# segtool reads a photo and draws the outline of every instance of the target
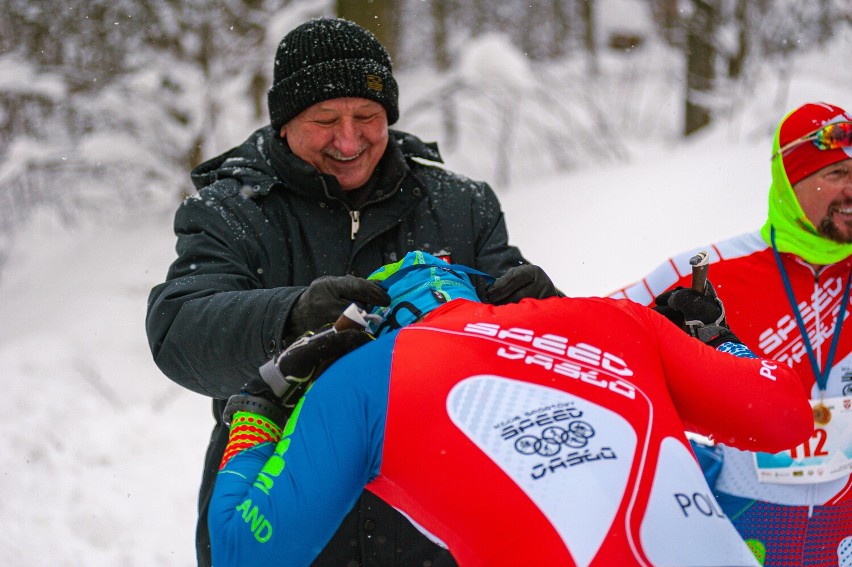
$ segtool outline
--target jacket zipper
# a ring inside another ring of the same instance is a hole
[[[321,175],[320,180],[323,185],[325,195],[330,199],[336,200],[342,204],[349,214],[351,221],[350,239],[354,241],[360,228],[360,216],[361,210],[367,206],[375,204],[385,200],[389,198],[397,192],[400,188],[408,173],[404,173],[400,178],[393,190],[378,198],[363,203],[359,209],[350,209],[346,202],[329,194],[328,187]]]
[[[393,190],[378,198],[364,202],[358,210],[349,210],[349,212],[352,222],[351,240],[355,240],[357,233],[360,228],[360,212],[365,208],[388,199],[394,195],[400,188],[408,173],[404,173],[400,178]]]
[[[355,240],[357,234],[360,227],[360,210],[349,210],[349,214],[351,219],[351,240]]]

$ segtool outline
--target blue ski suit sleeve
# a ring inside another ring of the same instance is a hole
[[[213,562],[216,567],[286,564],[294,566],[310,564],[329,540],[364,488],[379,473],[386,418],[392,348],[397,333],[391,333],[338,360],[315,382],[290,419],[278,444],[266,443],[236,454],[218,474],[208,515]]]

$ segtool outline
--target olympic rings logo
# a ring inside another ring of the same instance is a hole
[[[548,457],[556,455],[560,452],[563,446],[573,449],[584,448],[595,434],[594,428],[587,421],[577,420],[567,424],[567,429],[556,426],[548,427],[541,431],[541,438],[531,435],[524,435],[515,440],[514,447],[520,453],[526,455],[537,455]]]

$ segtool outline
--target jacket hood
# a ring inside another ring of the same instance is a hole
[[[761,235],[766,242],[771,245],[771,230],[775,229],[775,245],[779,252],[787,252],[797,255],[810,264],[821,265],[834,264],[852,255],[852,244],[843,244],[824,238],[804,213],[792,188],[782,161],[780,157],[771,160],[772,181],[769,192],[767,220],[761,229]],[[780,122],[773,137],[772,156],[780,150],[780,129],[790,112]]]
[[[254,193],[266,193],[276,178],[271,162],[269,152],[269,140],[272,134],[271,127],[265,127],[254,132],[248,140],[236,147],[199,165],[192,170],[190,176],[196,189],[200,189],[220,180],[227,179],[235,179],[245,186],[251,187]]]

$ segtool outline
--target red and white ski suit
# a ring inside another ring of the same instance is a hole
[[[824,373],[834,332],[840,332],[824,393],[819,391],[813,370],[771,246],[755,231],[671,258],[639,282],[614,294],[616,298],[626,297],[644,305],[652,305],[655,296],[672,287],[690,285],[690,258],[700,250],[709,250],[711,260],[709,277],[725,307],[727,320],[735,334],[757,355],[779,361],[794,369],[812,399],[840,397],[852,404],[852,329],[836,328],[845,286],[852,267],[852,258],[822,268],[819,272],[793,254],[779,253],[807,331],[820,372]],[[852,479],[849,475],[829,481],[793,484],[759,482],[752,454],[720,445],[723,458],[722,469],[715,487],[716,495],[744,538],[760,541],[766,548],[766,565],[829,565],[852,566]],[[813,445],[820,441],[818,427],[809,443]]]
[[[236,454],[221,471],[211,507],[211,537],[221,565],[299,557],[309,562],[364,486],[408,516],[427,533],[447,546],[461,566],[575,565],[588,566],[755,566],[756,560],[716,504],[686,439],[684,426],[745,449],[776,451],[806,439],[812,428],[810,405],[796,375],[787,367],[756,358],[738,358],[702,344],[653,311],[626,300],[553,298],[497,307],[459,299],[434,310],[423,321],[382,337],[336,362],[314,383],[267,464],[263,446]],[[270,526],[261,539],[250,531],[261,518]],[[263,468],[268,479],[254,482]]]

